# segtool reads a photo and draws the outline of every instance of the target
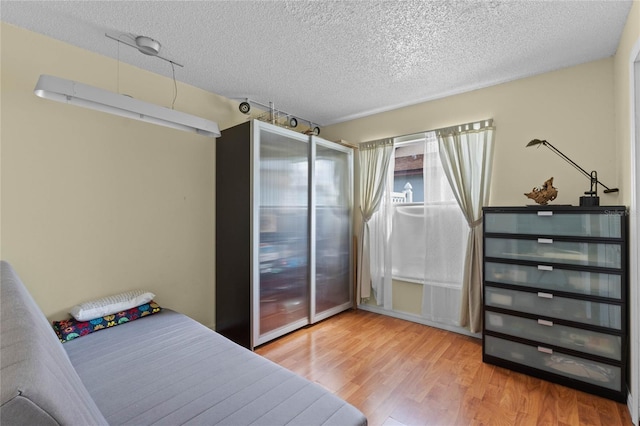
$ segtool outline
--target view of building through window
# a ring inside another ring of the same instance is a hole
[[[455,203],[455,198],[441,166],[438,151],[438,143],[434,132],[416,135],[412,137],[398,138],[396,143],[394,165],[394,179],[392,199],[394,204],[419,203],[435,204],[448,203]]]
[[[397,147],[395,151],[394,182],[394,201],[403,203],[412,202],[420,203],[424,202],[424,178],[423,174],[424,160],[424,141],[414,142],[408,145]]]

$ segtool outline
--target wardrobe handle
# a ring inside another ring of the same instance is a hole
[[[537,212],[538,216],[553,216],[553,211],[539,211]]]
[[[545,238],[539,238],[537,239],[538,243],[545,244],[551,244],[553,243],[553,239]]]
[[[537,293],[538,297],[542,298],[551,299],[553,298],[553,294],[549,293],[539,292]]]
[[[547,271],[553,271],[553,266],[543,265],[539,265],[537,266],[538,270]]]
[[[551,321],[540,319],[537,320],[538,324],[551,327],[553,326],[553,322]]]

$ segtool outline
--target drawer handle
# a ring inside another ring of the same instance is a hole
[[[551,321],[540,319],[537,320],[538,324],[551,327],[552,325],[553,327],[553,322]]]
[[[541,211],[537,212],[538,216],[553,216],[553,212],[551,211]]]
[[[539,346],[538,345],[537,350],[540,352],[548,354],[553,354],[553,350],[552,349]]]
[[[538,238],[538,243],[545,244],[551,244],[553,243],[553,239],[545,238]]]
[[[537,294],[539,298],[553,299],[553,294],[549,293],[539,292]]]
[[[553,271],[553,266],[543,265],[538,265],[538,270],[547,271]]]

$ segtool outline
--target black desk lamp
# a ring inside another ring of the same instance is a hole
[[[595,170],[589,173],[556,148],[550,143],[545,140],[533,139],[526,146],[526,147],[543,145],[547,147],[566,161],[588,178],[591,181],[590,190],[583,193],[587,196],[580,196],[580,206],[599,206],[599,198],[597,194],[597,185],[600,184],[605,188],[604,193],[609,193],[618,192],[619,188],[610,188],[600,182],[597,177],[597,173]]]

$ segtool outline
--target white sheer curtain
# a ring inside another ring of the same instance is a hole
[[[443,324],[457,326],[459,325],[464,264],[464,250],[467,242],[466,221],[456,202],[455,197],[440,161],[438,143],[434,133],[430,133],[425,144],[423,176],[425,184],[423,214],[424,226],[426,231],[423,269],[424,279],[422,306],[422,316],[432,321]]]
[[[482,325],[482,207],[488,203],[489,197],[492,166],[494,133],[493,120],[486,121],[439,130],[437,134],[441,162],[457,202],[465,217],[469,227],[469,237],[467,245],[462,294],[460,325],[468,327],[471,332],[480,332]]]
[[[393,139],[385,139],[376,141],[359,144],[360,186],[360,207],[362,218],[362,229],[360,235],[360,253],[358,263],[359,276],[358,283],[358,290],[361,298],[366,299],[370,297],[372,285],[372,265],[377,269],[373,275],[377,275],[379,253],[376,251],[372,254],[377,257],[373,262],[370,255],[370,249],[374,247],[384,247],[388,245],[376,240],[374,245],[370,239],[370,222],[374,213],[379,209],[387,179],[387,175],[393,152]]]
[[[423,184],[419,184],[414,178],[416,192],[412,195],[415,203],[407,204],[394,204],[391,243],[392,275],[395,280],[422,284],[421,317],[435,323],[457,326],[459,323],[461,294],[467,234],[466,221],[458,206],[441,164],[438,153],[438,141],[433,131],[422,135],[414,135],[405,146],[408,152],[421,152],[422,159],[418,167],[414,161],[413,166],[422,168],[421,176]],[[400,175],[395,185],[396,191],[405,184],[407,177]],[[409,148],[417,145],[420,151]]]

